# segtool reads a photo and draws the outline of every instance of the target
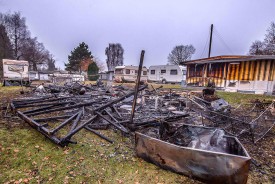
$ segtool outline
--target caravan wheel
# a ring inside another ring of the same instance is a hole
[[[163,79],[162,82],[162,84],[166,84],[167,83],[166,79]]]

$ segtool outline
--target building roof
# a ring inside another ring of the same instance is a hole
[[[214,63],[231,62],[239,62],[246,61],[263,60],[275,60],[275,55],[225,55],[221,56],[216,56],[208,58],[205,58],[193,60],[183,62],[179,63],[182,65],[197,64]]]

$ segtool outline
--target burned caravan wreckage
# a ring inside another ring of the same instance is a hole
[[[235,107],[231,106],[225,101],[217,97],[212,89],[201,92],[180,91],[169,89],[154,88],[154,86],[142,85],[138,82],[134,90],[122,85],[117,86],[91,85],[83,85],[78,83],[62,86],[49,86],[42,90],[38,90],[29,96],[12,100],[9,106],[12,111],[36,130],[56,144],[66,146],[71,143],[76,143],[73,137],[83,128],[111,143],[115,142],[110,138],[102,134],[97,130],[108,129],[114,129],[120,132],[122,136],[130,136],[135,135],[135,151],[138,156],[163,168],[209,183],[246,183],[248,175],[251,158],[238,139],[255,143],[265,136],[274,125],[274,102],[262,102],[256,101],[250,104],[243,104]]]
[[[212,95],[194,92],[178,92],[174,90],[157,89],[153,88],[149,90],[147,85],[141,85],[136,91],[122,85],[108,87],[92,85],[87,86],[76,83],[70,86],[49,86],[44,90],[36,92],[31,96],[12,100],[10,107],[22,119],[39,132],[56,144],[64,146],[75,142],[72,137],[83,128],[112,143],[112,139],[101,134],[96,130],[109,129],[115,129],[121,132],[123,136],[131,136],[135,131],[135,149],[138,156],[161,167],[207,182],[223,183],[227,181],[231,183],[246,183],[251,158],[238,139],[257,143],[274,125],[274,102],[256,102],[249,104],[243,104],[233,108],[227,102]],[[137,102],[133,112],[133,100]],[[132,112],[136,113],[131,120]],[[138,98],[133,98],[136,93]]]

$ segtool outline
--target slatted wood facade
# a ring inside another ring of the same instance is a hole
[[[239,58],[232,60],[223,59],[221,55],[220,58],[211,60],[211,58],[207,58],[205,63],[203,59],[199,60],[196,60],[186,63],[187,67],[187,85],[206,86],[209,80],[213,81],[217,87],[226,88],[231,88],[235,87],[239,90],[250,90],[254,91],[258,88],[267,92],[271,90],[275,90],[275,56],[266,57],[263,60],[263,57],[257,58],[256,56],[252,57],[248,56]],[[273,86],[267,86],[271,84]]]

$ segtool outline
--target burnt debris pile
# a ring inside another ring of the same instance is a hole
[[[28,94],[23,98],[13,99],[9,105],[13,113],[17,113],[18,116],[43,135],[58,145],[63,146],[76,142],[72,137],[81,130],[85,129],[111,143],[115,141],[101,133],[97,130],[112,129],[124,136],[130,136],[135,135],[135,148],[138,156],[163,167],[187,175],[191,175],[204,181],[214,181],[218,183],[226,178],[236,182],[231,183],[244,183],[247,179],[250,157],[237,138],[251,141],[255,143],[265,136],[270,129],[274,126],[275,120],[274,102],[262,102],[257,100],[247,104],[241,104],[237,106],[231,105],[223,99],[216,97],[214,89],[206,89],[197,92],[167,89],[157,88],[146,85],[137,86],[136,89],[122,85],[106,85],[101,82],[94,85],[85,85],[78,83],[74,83],[62,85],[41,85],[33,89],[33,93]],[[206,162],[216,171],[210,169],[205,163],[200,163],[202,158],[210,160]],[[229,163],[230,169],[226,171],[226,167]]]

